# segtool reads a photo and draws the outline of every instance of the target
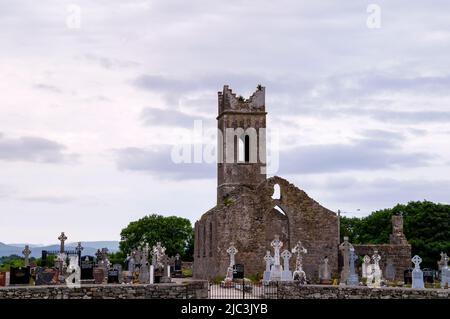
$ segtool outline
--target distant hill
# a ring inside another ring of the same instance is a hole
[[[109,252],[117,252],[119,249],[119,241],[88,241],[81,243],[84,248],[81,255],[94,255],[97,250],[103,248],[108,248]],[[16,255],[23,256],[22,251],[26,244],[5,244],[0,242],[0,257],[5,256]],[[42,250],[48,250],[50,251],[59,250],[59,244],[44,246],[33,244],[28,244],[30,247],[31,253],[30,257],[40,257]],[[77,246],[77,242],[71,242],[65,244],[66,249],[73,250]]]

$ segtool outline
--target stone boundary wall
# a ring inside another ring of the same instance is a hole
[[[359,287],[334,286],[324,285],[311,285],[301,286],[297,283],[280,283],[278,286],[278,299],[450,299],[450,289],[418,289],[390,287],[377,288]]]
[[[208,298],[208,281],[193,281],[180,284],[171,283],[165,284],[145,284],[133,285],[119,284],[97,285],[83,285],[79,288],[70,288],[64,285],[59,286],[55,285],[49,286],[16,286],[0,287],[0,299],[204,299]]]

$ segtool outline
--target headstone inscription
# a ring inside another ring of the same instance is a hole
[[[28,266],[26,267],[10,267],[10,285],[28,285],[30,282],[30,278],[31,274],[30,273],[30,267]]]
[[[420,268],[420,263],[422,262],[422,258],[421,258],[417,255],[415,255],[411,260],[414,265],[414,268],[412,272],[412,288],[415,289],[424,289],[424,284],[423,273],[421,269]]]

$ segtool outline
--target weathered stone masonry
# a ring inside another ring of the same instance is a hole
[[[265,88],[261,87],[247,100],[238,99],[228,86],[224,86],[223,92],[218,92],[218,127],[223,133],[228,128],[241,128],[245,131],[241,136],[237,136],[236,140],[245,136],[248,129],[255,129],[257,141],[253,141],[254,136],[250,138],[246,147],[257,142],[255,159],[250,153],[247,161],[238,161],[237,142],[231,149],[232,163],[228,162],[226,155],[230,148],[226,138],[219,142],[219,147],[224,155],[224,163],[218,163],[217,205],[203,215],[195,225],[194,278],[209,279],[224,275],[230,260],[226,252],[232,241],[239,252],[236,256],[236,263],[244,264],[246,274],[262,273],[264,269],[263,257],[267,250],[271,250],[270,243],[277,234],[284,244],[283,249],[292,249],[299,240],[309,250],[304,260],[304,269],[309,277],[317,277],[319,263],[325,256],[329,257],[332,272],[337,272],[338,250],[338,228],[337,215],[310,198],[306,193],[284,179],[276,176],[267,179],[265,172],[265,135],[258,130],[266,127],[265,96]],[[275,185],[280,186],[281,198],[273,199]],[[294,267],[295,259],[291,258],[291,267]]]
[[[218,140],[219,158],[223,157],[223,161],[217,163],[217,205],[202,215],[195,225],[195,240],[193,274],[195,278],[208,279],[224,276],[229,263],[229,257],[226,251],[232,242],[237,249],[236,263],[244,264],[246,275],[259,273],[263,273],[265,266],[263,260],[266,250],[271,250],[270,243],[278,234],[284,245],[282,249],[292,249],[299,240],[308,251],[304,258],[303,264],[308,280],[317,280],[319,264],[327,255],[332,273],[338,274],[338,218],[336,213],[329,210],[310,198],[305,192],[281,177],[267,178],[265,170],[266,156],[266,146],[265,133],[261,130],[266,128],[265,87],[259,87],[249,99],[238,98],[228,86],[224,86],[223,91],[218,93],[218,128],[223,134],[223,139]],[[393,259],[397,274],[397,280],[403,280],[402,271],[409,267],[411,248],[403,236],[401,217],[393,222],[394,227],[390,245],[354,245],[358,254],[373,254],[374,249],[378,248],[384,266],[387,257]],[[245,159],[239,153],[238,141],[245,141],[244,149]],[[276,184],[282,193],[280,198],[272,198]],[[227,139],[227,131],[234,130],[233,139]],[[291,258],[291,270],[294,266],[294,258]],[[249,149],[257,151],[247,153]]]
[[[0,299],[203,299],[208,298],[208,283],[205,281],[195,281],[182,284],[125,285],[121,284],[95,285],[83,285],[79,288],[70,288],[67,286],[31,286],[9,287],[0,287]]]

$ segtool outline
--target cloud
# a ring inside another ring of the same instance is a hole
[[[331,198],[340,202],[353,205],[359,203],[375,207],[379,209],[391,207],[398,203],[407,203],[410,201],[418,201],[427,200],[444,203],[449,203],[448,194],[450,191],[450,181],[441,179],[435,180],[408,178],[401,179],[397,178],[378,178],[371,180],[366,180],[353,178],[345,187],[336,187],[339,183],[340,178],[333,178],[336,182],[332,182],[328,188],[328,182],[322,186],[328,189],[328,193]],[[344,183],[351,180],[347,177],[343,177]]]
[[[0,134],[0,160],[9,161],[21,161],[45,163],[58,163],[71,162],[77,159],[77,154],[69,154],[65,152],[66,148],[67,147],[61,144],[44,138],[34,137],[5,138]]]
[[[18,198],[20,200],[37,203],[41,203],[60,204],[65,204],[73,201],[75,199],[74,198],[67,196],[62,196],[50,195],[48,196],[26,196]]]
[[[202,116],[195,115],[191,115],[186,113],[175,110],[167,109],[160,109],[151,107],[147,107],[142,110],[141,115],[141,119],[145,125],[152,126],[166,126],[183,127],[192,128],[194,125],[194,121],[200,120],[209,122],[214,120],[214,118],[206,118]]]
[[[386,131],[375,130],[365,131],[365,136],[361,138],[355,138],[350,143],[344,144],[322,144],[301,146],[280,152],[280,172],[294,174],[332,173],[333,172],[389,169],[396,168],[405,168],[427,166],[431,164],[431,161],[434,157],[430,154],[418,152],[404,151],[401,148],[401,143],[405,138],[401,135]]]
[[[119,170],[150,173],[163,179],[173,179],[177,180],[182,179],[197,179],[214,178],[216,174],[216,163],[175,163],[171,157],[173,146],[166,145],[145,149],[143,148],[127,148],[116,150],[117,162],[117,166]]]
[[[55,86],[46,84],[38,83],[40,84],[35,84],[33,87],[36,89],[58,94],[62,93],[62,90]]]
[[[86,54],[82,57],[88,61],[96,64],[102,67],[102,68],[109,69],[128,68],[137,67],[140,65],[138,62],[119,59],[100,56],[93,54]]]

